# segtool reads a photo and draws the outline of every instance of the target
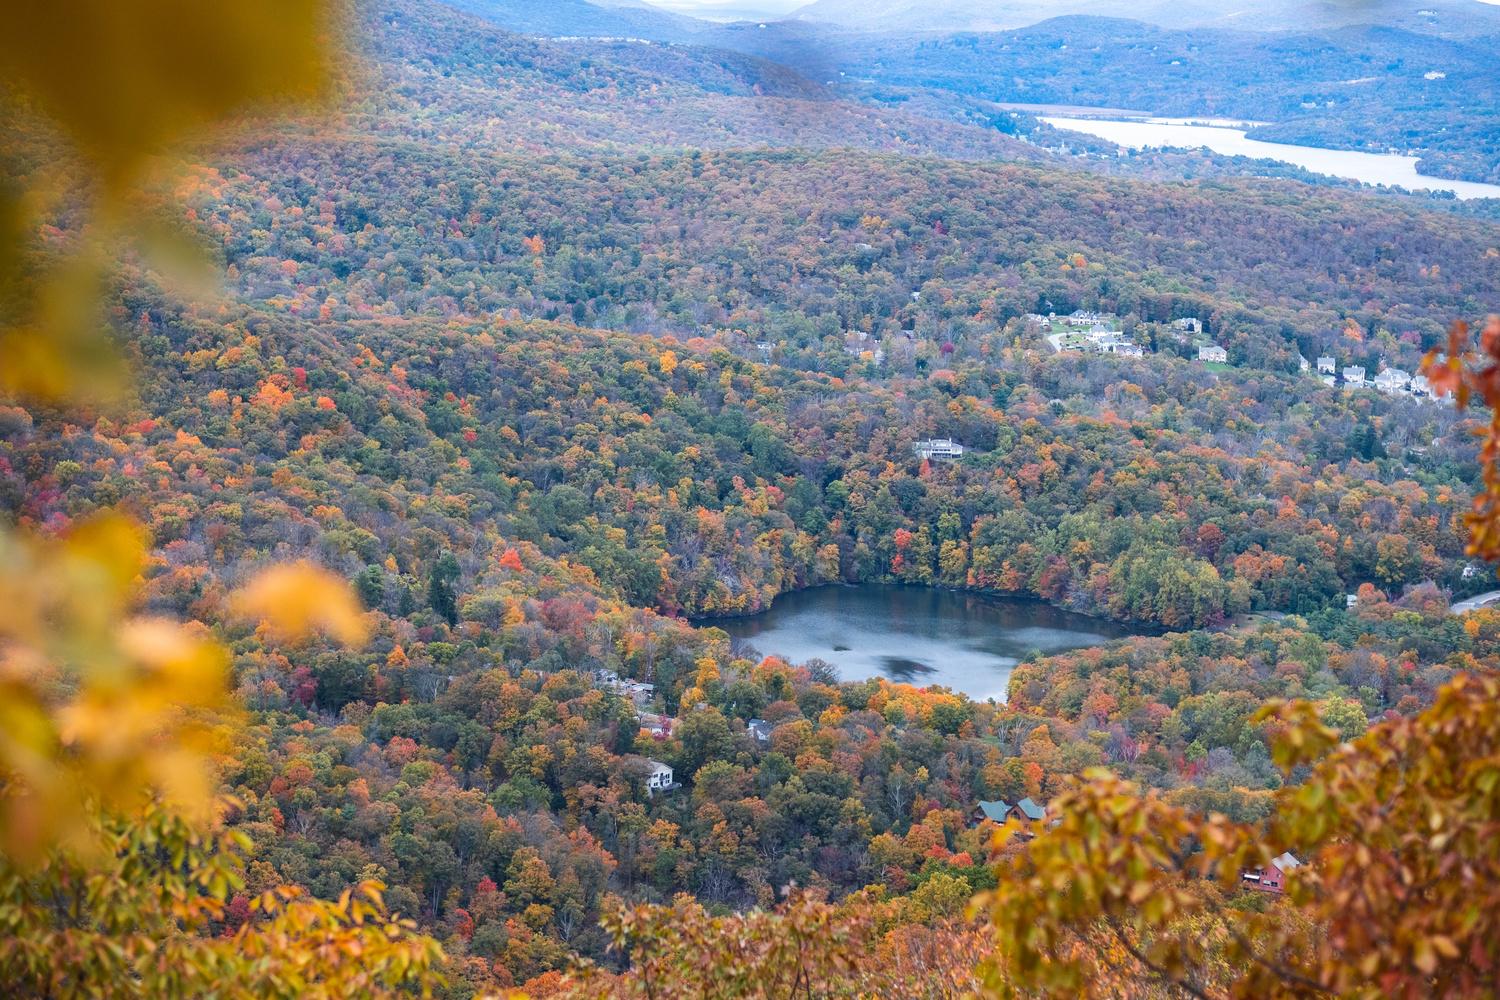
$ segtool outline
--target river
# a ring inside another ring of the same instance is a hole
[[[867,585],[820,587],[779,596],[769,610],[752,617],[713,621],[713,625],[754,646],[762,654],[779,656],[797,665],[818,657],[836,666],[842,680],[856,680],[878,675],[919,686],[944,685],[978,700],[1004,701],[1011,668],[1029,652],[1055,653],[1097,644],[1132,633],[1120,624],[1063,611],[1040,601],[995,597],[923,587]]]
[[[1380,154],[1266,142],[1247,138],[1243,129],[1168,120],[1123,121],[1049,116],[1040,119],[1058,128],[1087,133],[1129,148],[1157,147],[1208,148],[1215,153],[1285,161],[1318,173],[1347,178],[1374,185],[1400,186],[1409,190],[1421,189],[1452,191],[1460,199],[1500,197],[1500,185],[1448,180],[1417,174],[1418,158],[1396,154]]]

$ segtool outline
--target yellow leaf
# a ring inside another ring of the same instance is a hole
[[[362,612],[346,582],[332,574],[303,562],[276,566],[263,572],[236,596],[235,605],[242,613],[259,617],[290,638],[300,638],[320,629],[330,632],[348,645],[359,646],[365,641],[366,631]]]
[[[1428,939],[1423,938],[1417,940],[1414,946],[1412,960],[1414,965],[1423,973],[1429,975],[1436,969],[1437,959],[1433,943]]]
[[[329,4],[315,0],[262,0],[252,3],[187,0],[138,0],[127,5],[103,0],[56,0],[7,4],[5,31],[0,32],[0,54],[6,74],[31,94],[48,114],[61,123],[114,182],[124,181],[140,160],[189,126],[225,115],[252,100],[314,94],[327,70],[320,40],[328,30]]]

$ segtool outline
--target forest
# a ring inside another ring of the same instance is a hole
[[[712,49],[531,39],[421,0],[368,0],[347,32],[353,55],[335,70],[333,108],[256,112],[192,134],[128,196],[147,234],[99,257],[100,309],[124,384],[114,393],[41,393],[6,376],[0,406],[0,594],[17,607],[59,601],[0,634],[14,704],[68,712],[107,640],[44,637],[121,614],[171,632],[223,678],[223,704],[186,684],[153,710],[190,730],[220,810],[210,836],[163,817],[98,819],[123,857],[189,857],[208,896],[170,932],[218,948],[296,922],[340,932],[397,913],[367,954],[387,985],[450,997],[567,995],[594,976],[622,998],[656,965],[638,925],[701,942],[738,925],[863,934],[896,970],[881,995],[916,997],[937,980],[976,994],[974,964],[1002,947],[965,905],[1022,891],[1046,857],[978,810],[980,802],[1078,805],[1106,778],[1161,815],[1282,835],[1279,818],[1346,759],[1336,747],[1448,713],[1464,684],[1500,669],[1500,610],[1454,613],[1452,603],[1495,586],[1471,498],[1494,486],[1494,430],[1479,382],[1468,405],[1324,384],[1301,360],[1422,371],[1459,385],[1457,320],[1481,321],[1500,283],[1500,227],[1417,199],[1223,173],[1163,183],[1066,162],[999,131],[833,99],[785,67]],[[894,582],[1037,600],[1130,625],[1138,636],[1017,664],[1004,703],[796,662],[734,643],[714,622],[757,613],[795,589]],[[94,252],[96,183],[35,104],[15,98],[5,125],[5,192],[55,182],[23,235],[4,305]],[[0,895],[0,934],[25,943],[87,923],[28,893],[68,894],[72,869],[26,870],[10,803],[27,757],[0,744]],[[1229,928],[1292,912],[1226,872],[1183,891],[1218,920],[1204,968],[1236,961]],[[1036,315],[1108,312],[1142,357],[1053,350]],[[0,947],[0,966],[43,997],[59,938]],[[1112,995],[1122,968],[1160,972],[1128,942],[1097,948],[1096,996]],[[153,239],[168,231],[213,270],[212,286],[183,284]],[[1253,850],[1216,826],[1190,842],[1244,861]],[[959,460],[919,459],[914,444],[935,437],[966,445]],[[1227,364],[1199,362],[1198,340],[1226,347]],[[829,995],[859,993],[849,964]],[[665,764],[679,787],[651,784]]]

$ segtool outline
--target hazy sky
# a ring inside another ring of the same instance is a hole
[[[809,0],[647,0],[656,6],[684,14],[706,14],[711,16],[717,8],[745,11],[753,10],[770,15],[784,15],[806,4]],[[1480,0],[1490,4],[1500,4],[1500,0]]]

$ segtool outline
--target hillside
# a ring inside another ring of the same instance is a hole
[[[103,319],[133,375],[123,401],[0,399],[0,516],[19,538],[61,539],[107,508],[128,513],[148,539],[145,562],[116,572],[133,610],[223,647],[235,704],[203,736],[231,830],[244,835],[245,885],[212,920],[215,936],[257,920],[249,898],[288,882],[323,900],[377,878],[391,907],[443,942],[450,998],[517,986],[545,998],[580,956],[621,971],[599,919],[626,904],[694,899],[716,917],[773,905],[791,882],[838,903],[871,886],[877,956],[952,950],[965,902],[1005,877],[1017,849],[994,850],[979,801],[1055,800],[1086,769],[1106,766],[1162,803],[1252,822],[1310,772],[1272,765],[1280,722],[1254,719],[1270,699],[1305,696],[1340,739],[1427,710],[1458,671],[1500,666],[1500,611],[1450,615],[1450,601],[1493,585],[1468,569],[1466,513],[1483,480],[1475,431],[1488,420],[1416,393],[1322,382],[1298,358],[1413,373],[1455,319],[1478,319],[1500,294],[1500,225],[1405,198],[1220,172],[1156,183],[1043,151],[999,129],[852,100],[847,89],[729,47],[533,37],[426,0],[367,0],[334,108],[248,118],[197,133],[134,192],[144,215],[182,227],[215,263],[217,288],[175,288],[145,240],[110,255]],[[1048,602],[1150,634],[1017,664],[1005,703],[753,655],[714,625],[805,587],[874,582]],[[86,244],[83,170],[33,110],[17,104],[5,117],[4,181],[62,177],[25,249],[38,274]],[[359,601],[366,642],[282,636],[234,597],[266,568],[304,561],[333,573]],[[1201,894],[1230,921],[1271,906],[1249,890]],[[919,458],[916,442],[951,437],[969,449],[958,461]],[[1096,323],[1127,352],[1084,349]]]

